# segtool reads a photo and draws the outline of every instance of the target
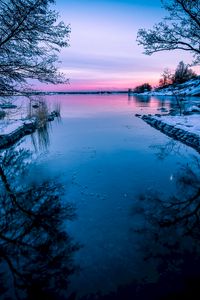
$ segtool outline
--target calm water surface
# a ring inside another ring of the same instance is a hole
[[[78,290],[79,294],[84,294],[100,290],[104,292],[115,290],[118,285],[130,283],[132,279],[139,279],[144,276],[149,277],[153,280],[156,276],[151,265],[140,261],[141,254],[138,248],[138,238],[134,230],[142,220],[132,215],[132,209],[136,200],[141,193],[147,193],[152,190],[156,190],[166,196],[176,190],[176,177],[181,165],[192,162],[192,155],[196,155],[195,151],[177,142],[176,143],[135,116],[135,114],[159,113],[159,109],[163,107],[170,108],[173,104],[173,99],[150,97],[128,97],[124,95],[54,95],[46,97],[47,102],[53,107],[53,103],[60,102],[62,119],[59,123],[55,121],[51,123],[49,144],[47,148],[37,149],[41,156],[37,164],[33,168],[32,173],[35,178],[49,178],[57,176],[65,187],[65,194],[62,201],[69,201],[75,204],[77,216],[76,220],[66,224],[67,229],[73,238],[83,246],[75,255],[76,263],[80,265],[81,271],[72,277],[71,290]],[[33,149],[31,137],[26,137],[24,143],[29,147]],[[165,148],[165,152],[161,151]]]

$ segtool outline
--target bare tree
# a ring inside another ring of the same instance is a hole
[[[189,66],[182,61],[180,61],[175,71],[175,73],[173,77],[173,83],[182,83],[186,82],[186,81],[196,77],[197,75],[193,70],[189,68]]]
[[[145,54],[150,55],[156,52],[167,50],[172,50],[179,49],[191,52],[194,58],[193,63],[197,65],[200,61],[200,0],[161,0],[165,9],[169,12],[168,16],[163,19],[163,21],[153,26],[153,29],[148,30],[144,29],[139,29],[137,39],[139,45],[143,45]]]
[[[184,63],[183,61],[180,61],[174,73],[172,73],[172,71],[167,68],[166,67],[161,75],[161,78],[159,82],[160,87],[165,87],[172,84],[180,84],[185,82],[189,80],[197,77],[197,75],[190,67],[189,69],[189,65]]]
[[[58,62],[57,54],[62,47],[68,46],[70,28],[62,22],[58,22],[58,13],[52,9],[52,5],[56,1],[52,0],[1,0],[0,3],[0,94],[5,95],[24,90],[28,87],[27,80],[32,79],[42,82],[53,83],[63,83],[65,80],[62,74],[58,72],[56,63]]]
[[[165,87],[173,83],[173,75],[170,69],[167,68],[166,67],[161,75],[161,79],[159,81],[159,86],[161,87]]]

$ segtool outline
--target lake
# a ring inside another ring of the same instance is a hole
[[[80,271],[72,275],[69,291],[77,291],[79,295],[85,295],[89,293],[116,291],[118,286],[128,284],[135,280],[139,281],[145,278],[152,282],[156,281],[158,277],[154,264],[144,261],[141,246],[142,238],[134,231],[145,222],[140,215],[134,213],[136,203],[142,194],[146,195],[157,191],[163,197],[167,197],[177,192],[177,178],[183,165],[192,165],[194,161],[194,156],[199,157],[193,149],[171,139],[148,125],[134,114],[149,114],[160,113],[162,107],[169,109],[174,106],[174,100],[169,97],[129,97],[125,94],[112,94],[110,95],[60,95],[44,96],[47,102],[52,108],[56,102],[61,104],[61,120],[49,123],[48,132],[44,139],[36,133],[32,136],[25,137],[19,147],[29,148],[34,153],[32,159],[37,158],[30,170],[30,178],[39,181],[56,178],[64,187],[64,194],[61,201],[73,203],[76,210],[76,220],[65,222],[67,230],[76,242],[80,243],[81,247],[75,254],[75,261],[80,267]]]

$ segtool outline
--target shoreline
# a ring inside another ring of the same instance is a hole
[[[30,122],[28,123],[24,123],[24,124],[13,131],[11,133],[7,134],[0,135],[0,149],[5,149],[10,147],[11,146],[12,146],[18,141],[25,136],[34,132],[37,128],[36,122]]]
[[[22,121],[23,120],[18,120],[22,123],[14,129],[7,133],[1,134],[0,135],[0,150],[2,150],[8,148],[12,146],[16,143],[21,139],[27,135],[34,133],[37,129],[44,126],[46,124],[44,123],[40,124],[37,119],[29,119]],[[59,116],[58,115],[55,111],[52,111],[48,116],[45,122],[49,122],[54,121],[55,118]]]
[[[159,117],[154,115],[138,115],[136,114],[135,116],[140,118],[144,121],[149,125],[160,131],[166,135],[190,147],[191,147],[199,153],[200,153],[200,133],[198,134],[195,132],[190,131],[184,129],[179,126],[174,125],[162,120],[162,116]],[[174,119],[179,116],[173,116]]]

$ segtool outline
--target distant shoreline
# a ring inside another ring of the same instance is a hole
[[[71,94],[69,95],[78,94],[92,94],[90,95],[96,94],[100,94],[102,95],[107,94],[105,95],[114,94],[128,94],[128,91],[48,91],[34,91],[30,93],[21,94],[24,95],[56,95],[56,94],[60,95]]]

